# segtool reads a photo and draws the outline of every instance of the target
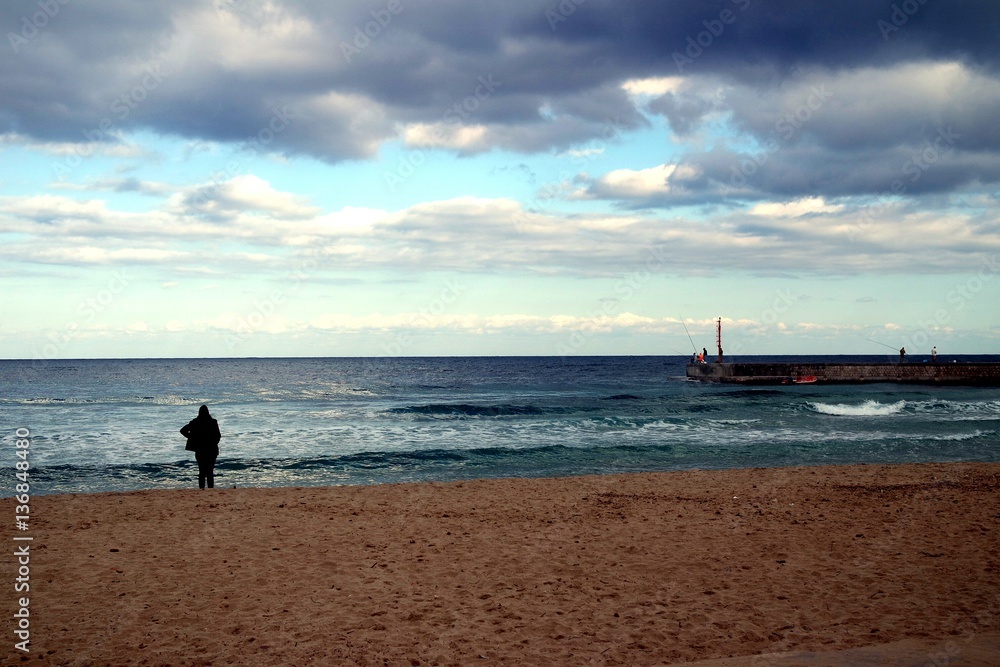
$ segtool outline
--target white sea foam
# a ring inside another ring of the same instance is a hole
[[[900,401],[889,404],[883,404],[873,400],[868,400],[860,404],[855,405],[843,404],[829,404],[814,402],[810,404],[814,410],[823,414],[838,416],[885,416],[898,413],[906,406],[906,401]]]
[[[985,431],[977,429],[976,430],[968,433],[951,434],[934,436],[930,436],[929,439],[937,441],[960,442],[979,438],[992,435],[996,432],[987,430]]]
[[[2,399],[0,403],[31,406],[40,405],[71,406],[108,405],[123,405],[146,404],[178,406],[197,405],[204,403],[204,399],[183,397],[174,395],[160,395],[158,396],[96,396],[90,397],[68,396],[64,398],[58,397],[41,397]]]
[[[910,405],[917,414],[924,414],[945,421],[991,421],[1000,419],[1000,401],[960,401],[934,400],[917,402]]]

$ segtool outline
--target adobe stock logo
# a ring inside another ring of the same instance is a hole
[[[687,45],[683,53],[675,50],[672,56],[679,73],[684,74],[684,67],[691,64],[713,45],[717,39],[723,35],[727,26],[734,24],[738,16],[732,9],[723,8],[716,17],[702,21],[702,25],[705,29],[693,36],[689,35],[686,40]],[[750,5],[750,0],[731,0],[741,11],[745,11]]]
[[[109,107],[109,113],[102,118],[93,129],[85,129],[81,130],[86,142],[74,145],[71,154],[63,160],[55,163],[53,169],[58,177],[64,178],[74,169],[82,164],[83,160],[95,154],[101,145],[114,143],[119,140],[116,128],[119,123],[126,121],[135,110],[139,108],[164,81],[171,74],[158,62],[146,65],[136,83],[112,100]]]
[[[342,53],[348,63],[370,45],[372,40],[378,37],[390,24],[395,16],[400,14],[404,8],[399,0],[388,0],[384,9],[369,11],[374,20],[367,21],[363,26],[359,25],[355,26],[351,42],[342,41],[339,46]]]
[[[889,189],[877,195],[876,201],[861,211],[859,222],[848,229],[848,237],[853,243],[859,234],[865,231],[870,226],[879,222],[885,210],[895,202],[896,198],[902,196],[908,189],[907,181],[914,184],[940,160],[954,150],[956,143],[962,137],[949,126],[945,128],[939,128],[934,138],[926,142],[922,149],[912,155],[901,167],[901,177],[895,178],[889,185]],[[909,177],[906,181],[902,176]]]
[[[19,54],[21,47],[25,45],[36,36],[60,13],[62,6],[68,4],[69,0],[39,0],[37,4],[40,10],[32,14],[30,18],[26,15],[21,18],[21,29],[19,34],[8,32],[8,40],[15,55]]]
[[[586,2],[586,0],[563,0],[554,8],[546,9],[545,16],[553,33],[557,30],[559,23],[567,21],[570,16],[575,13],[578,7]]]
[[[826,103],[833,95],[823,84],[812,87],[804,102],[793,111],[787,112],[777,120],[774,126],[774,134],[785,142],[790,141],[796,134]],[[763,144],[764,150],[759,154],[741,158],[740,163],[731,168],[730,182],[733,187],[740,188],[746,185],[749,178],[753,177],[768,160],[770,156],[780,151],[782,146],[777,137],[770,137]]]
[[[493,73],[483,76],[479,76],[473,93],[458,101],[444,111],[441,117],[441,122],[430,125],[428,136],[433,145],[440,145],[446,142],[450,133],[458,131],[461,127],[503,84],[493,79]],[[395,192],[396,188],[412,175],[426,161],[427,155],[421,148],[416,148],[399,159],[396,170],[382,172],[385,182],[391,192]]]
[[[892,11],[888,21],[881,19],[877,20],[877,25],[884,40],[888,41],[891,34],[898,31],[907,24],[910,18],[918,12],[928,0],[905,0],[901,3],[891,5]]]

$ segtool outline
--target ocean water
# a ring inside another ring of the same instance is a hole
[[[178,430],[208,404],[223,433],[215,485],[245,487],[383,483],[497,477],[559,476],[626,472],[861,463],[1000,460],[1000,388],[944,388],[905,385],[744,387],[690,382],[684,376],[686,357],[319,358],[292,359],[0,361],[0,404],[6,429],[0,463],[14,473],[16,429],[29,429],[32,493],[74,493],[196,486],[197,467]],[[885,361],[880,357],[806,357],[819,361]],[[12,481],[0,494],[13,495]],[[1000,360],[982,356],[962,360]]]

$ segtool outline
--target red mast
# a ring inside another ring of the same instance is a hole
[[[721,317],[719,317],[717,321],[717,338],[718,360],[719,363],[723,363],[723,352],[721,336]]]

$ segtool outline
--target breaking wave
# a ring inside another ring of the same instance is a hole
[[[828,404],[816,402],[810,403],[813,409],[819,413],[836,416],[885,416],[899,413],[906,405],[906,401],[900,401],[889,404],[883,404],[874,400],[868,400],[856,405],[844,404]]]

